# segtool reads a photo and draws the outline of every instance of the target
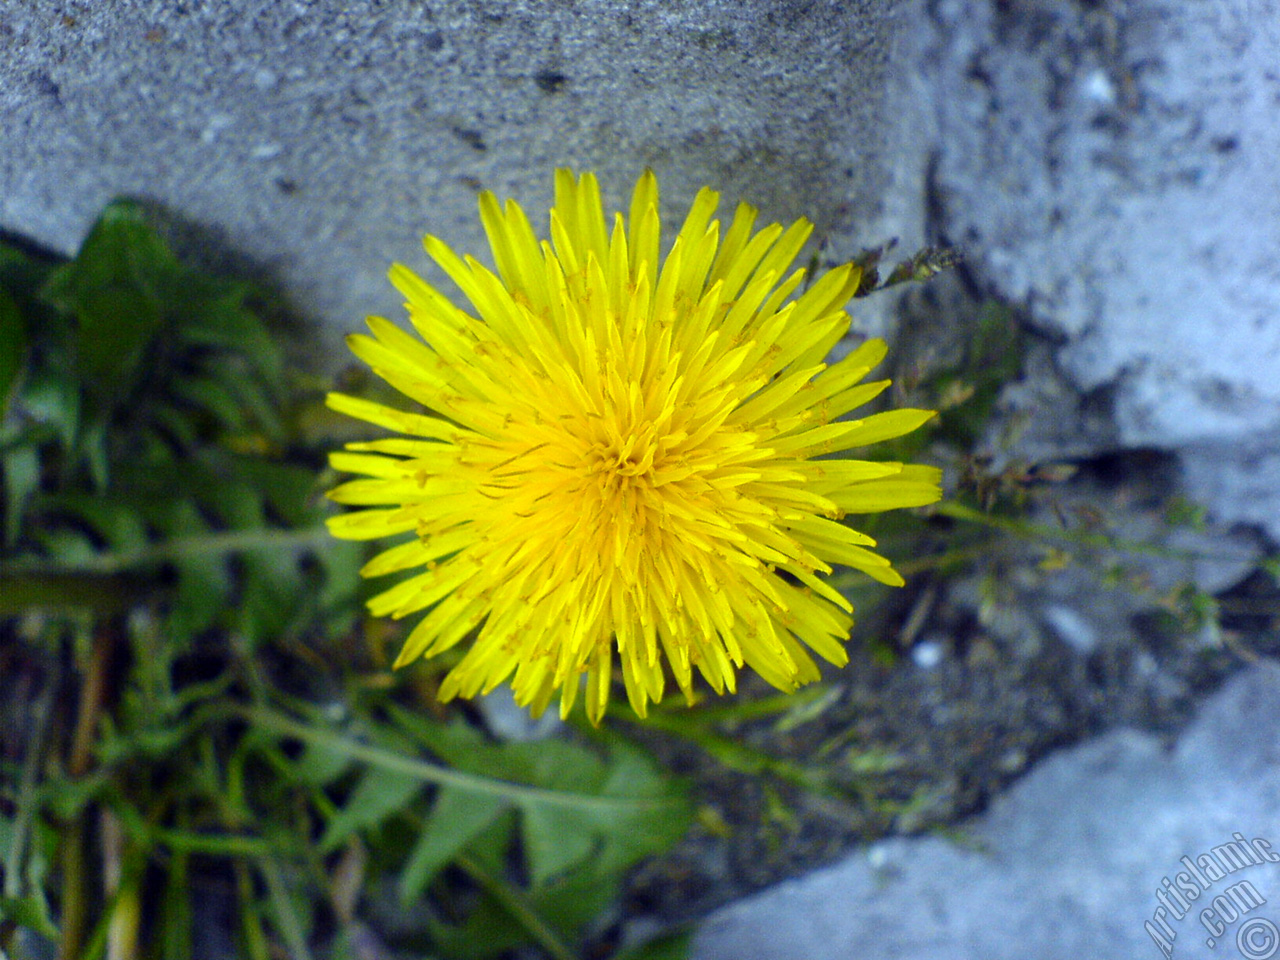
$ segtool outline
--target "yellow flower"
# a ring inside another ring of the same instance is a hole
[[[718,694],[733,689],[744,664],[787,692],[820,676],[809,651],[836,665],[846,664],[851,605],[820,577],[838,562],[887,584],[903,583],[870,538],[838,522],[844,515],[928,504],[940,497],[936,468],[852,459],[814,459],[909,433],[933,415],[927,410],[895,410],[852,420],[836,419],[880,394],[890,381],[859,382],[886,355],[885,343],[872,339],[829,367],[822,361],[850,327],[844,308],[859,284],[857,266],[836,267],[794,299],[806,271],[786,272],[813,229],[805,219],[752,232],[757,210],[742,203],[721,238],[715,191],[700,191],[668,255],[661,259],[658,184],[650,171],[638,179],[627,219],[616,213],[610,233],[594,175],[556,174],[549,242],[539,242],[519,205],[484,192],[478,204],[498,273],[428,235],[425,250],[471,301],[473,317],[403,265],[392,266],[389,279],[404,296],[416,337],[379,317],[368,318],[373,336],[352,335],[349,345],[375,372],[430,413],[405,412],[344,394],[329,395],[330,407],[403,435],[349,446],[331,457],[335,469],[365,476],[337,487],[330,498],[364,508],[329,520],[335,536],[360,540],[411,532],[412,538],[377,555],[361,572],[371,577],[418,567],[419,572],[369,601],[372,614],[398,618],[426,611],[408,636],[396,666],[441,653],[473,634],[468,651],[441,684],[441,699],[487,692],[511,677],[517,701],[539,714],[559,689],[561,715],[570,713],[585,673],[588,716],[597,724],[605,711],[616,661],[636,713],[662,698],[669,673],[690,701],[695,667]]]

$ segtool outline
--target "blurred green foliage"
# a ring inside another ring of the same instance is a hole
[[[303,425],[321,421],[319,394],[285,366],[250,285],[210,278],[181,264],[138,205],[116,201],[105,210],[74,259],[65,262],[0,243],[0,532],[0,816],[0,951],[19,958],[40,939],[56,941],[60,957],[181,960],[212,955],[209,902],[230,903],[223,954],[250,958],[366,955],[371,945],[446,958],[490,958],[531,943],[558,960],[574,956],[586,932],[615,901],[630,867],[677,841],[692,818],[685,787],[616,733],[530,743],[495,743],[463,716],[438,713],[428,672],[388,673],[381,641],[360,616],[362,545],[331,540],[324,529],[324,459]],[[366,913],[398,914],[394,935],[374,932]],[[653,946],[652,958],[683,955],[670,938]]]

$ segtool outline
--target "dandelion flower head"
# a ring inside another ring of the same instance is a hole
[[[627,216],[605,217],[596,177],[557,171],[549,241],[539,241],[520,206],[483,193],[478,206],[497,272],[428,235],[425,250],[471,302],[464,310],[402,264],[389,277],[404,298],[416,336],[379,317],[368,318],[371,335],[352,335],[348,344],[377,374],[427,412],[408,412],[343,394],[330,394],[329,406],[399,435],[355,444],[331,456],[335,469],[361,476],[332,490],[331,499],[361,508],[330,519],[333,534],[350,540],[409,535],[365,565],[365,577],[417,571],[368,602],[374,616],[418,617],[396,666],[467,643],[466,653],[441,682],[441,699],[485,693],[509,679],[518,702],[541,714],[557,690],[566,716],[584,684],[588,717],[600,722],[618,668],[633,710],[643,716],[672,680],[692,703],[695,670],[716,693],[731,692],[744,665],[787,692],[820,676],[811,654],[845,665],[852,605],[822,578],[840,563],[890,585],[903,582],[869,537],[840,522],[844,516],[928,504],[940,496],[934,467],[826,456],[907,434],[933,414],[907,408],[841,420],[882,392],[890,381],[862,382],[887,351],[882,340],[869,340],[834,364],[823,362],[850,327],[844,308],[859,286],[860,269],[852,263],[833,269],[798,295],[806,271],[789,269],[813,229],[806,220],[754,230],[757,210],[741,203],[725,230],[715,218],[718,194],[700,191],[668,252],[662,257],[658,186],[651,171],[639,177]]]

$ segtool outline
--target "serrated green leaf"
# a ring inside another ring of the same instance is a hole
[[[682,838],[692,821],[693,813],[685,783],[666,772],[644,749],[621,738],[615,738],[610,744],[610,761],[607,779],[601,792],[603,797],[630,797],[637,803],[612,820],[615,829],[607,833],[597,861],[603,870],[623,871],[644,857],[663,852]]]
[[[691,815],[681,785],[668,778],[642,750],[619,740],[610,744],[607,759],[583,746],[559,740],[500,744],[488,743],[476,729],[464,723],[438,724],[393,706],[392,713],[398,723],[427,748],[457,769],[547,789],[547,797],[527,796],[515,801],[522,814],[521,832],[533,884],[542,885],[590,855],[600,860],[606,870],[622,870],[646,855],[656,853],[677,840],[687,828]],[[560,795],[581,796],[582,802],[561,802]],[[618,803],[592,802],[590,798],[617,799]]]
[[[215,420],[221,431],[236,431],[244,428],[244,412],[240,400],[229,383],[212,376],[175,378],[170,387],[172,394]]]
[[[402,903],[407,905],[420,895],[435,875],[482,831],[491,825],[509,808],[508,804],[496,797],[477,797],[444,786],[437,793],[431,813],[401,873],[399,892]]]
[[[588,858],[545,886],[531,888],[528,893],[530,905],[545,922],[567,939],[576,939],[580,931],[599,917],[620,895],[625,874],[603,870],[592,858]]]
[[[281,463],[254,457],[228,458],[229,467],[262,494],[268,507],[283,524],[295,526],[310,522],[319,523],[320,515],[310,502],[316,490],[316,473],[311,469],[293,464]]]
[[[82,432],[80,443],[82,456],[88,466],[93,486],[100,491],[105,490],[108,485],[110,477],[110,459],[108,449],[108,437],[107,424],[101,420],[91,420]]]
[[[41,505],[44,511],[59,511],[75,517],[89,526],[105,543],[108,549],[119,552],[127,552],[140,549],[149,542],[140,507],[123,499],[111,499],[90,494],[67,493],[41,497]]]
[[[342,809],[329,823],[320,843],[321,850],[327,852],[334,850],[345,840],[359,830],[373,826],[390,816],[404,809],[424,788],[421,779],[408,774],[373,768],[364,775]]]
[[[229,528],[246,530],[261,529],[267,522],[264,490],[246,482],[238,473],[235,462],[229,458],[211,455],[186,464],[186,469],[197,468],[198,474],[191,472],[187,488],[200,506],[214,515]]]
[[[592,853],[602,832],[608,832],[622,824],[612,816],[602,817],[596,812],[533,803],[523,805],[522,834],[532,882],[535,887],[544,885],[552,878],[560,875]]]
[[[157,442],[152,445],[152,455],[170,457],[174,455],[173,451],[192,450],[199,446],[199,434],[198,425],[188,411],[161,404],[153,404],[147,411],[147,416],[152,422],[153,436]]]
[[[78,367],[100,397],[119,401],[133,388],[145,350],[163,321],[163,308],[157,287],[159,277],[178,268],[170,250],[149,225],[141,206],[128,200],[109,203],[91,229],[75,259],[52,272],[42,292],[43,299],[77,318],[77,359]]]
[[[229,569],[221,556],[207,554],[190,554],[182,557],[175,562],[177,573],[176,588],[166,622],[166,632],[174,641],[185,641],[208,629],[226,609],[232,586]],[[190,537],[210,532],[208,525],[192,502],[180,500],[157,504],[162,510],[156,520],[162,532],[167,538]]]
[[[35,530],[32,537],[41,545],[44,554],[55,560],[60,566],[72,571],[91,566],[99,552],[87,532],[69,527],[61,526]]]
[[[26,415],[36,422],[53,428],[59,437],[63,451],[73,450],[79,432],[81,413],[81,396],[75,380],[67,375],[66,371],[54,372],[37,372],[30,377],[21,396],[18,401]]]
[[[340,751],[332,750],[318,743],[307,743],[295,766],[298,775],[304,782],[318,786],[325,786],[335,781],[351,767],[352,761],[348,755]]]
[[[323,579],[316,597],[318,611],[332,615],[334,611],[352,607],[356,600],[361,581],[359,570],[365,561],[366,553],[364,544],[347,541],[336,541],[324,549],[316,551],[315,556],[323,572]],[[341,631],[334,631],[335,635],[340,635]]]
[[[378,747],[265,710],[252,710],[252,721],[262,730],[327,746],[382,772],[454,790],[466,798],[487,798],[511,805],[519,814],[520,830],[535,885],[528,895],[532,903],[555,901],[562,916],[575,916],[589,898],[614,896],[623,871],[641,857],[663,850],[685,831],[692,815],[683,784],[667,777],[643,751],[620,740],[605,742],[603,756],[579,745],[553,741],[517,744],[493,744],[457,725],[445,726],[388,705],[400,729],[450,762],[447,767],[414,758],[412,746],[386,728],[374,732]],[[358,811],[374,809],[353,797],[342,812],[344,830],[325,838],[330,845],[351,832]],[[448,928],[459,937],[467,939],[459,928]],[[490,873],[500,874],[500,858]]]
[[[281,635],[297,613],[300,599],[298,588],[302,580],[293,552],[274,550],[243,551],[240,557],[242,580],[240,601],[232,619],[236,629],[251,641],[259,641],[269,637]]]
[[[38,454],[33,447],[21,446],[4,451],[0,456],[0,466],[4,487],[5,525],[4,534],[5,544],[10,547],[15,543],[22,528],[22,523],[27,506],[40,481],[40,466]]]

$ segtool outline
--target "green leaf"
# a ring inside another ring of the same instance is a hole
[[[15,543],[22,528],[22,523],[29,500],[38,487],[40,480],[40,465],[37,452],[33,447],[21,446],[4,451],[0,458],[0,469],[3,473],[5,518],[4,541],[7,547]]]
[[[1261,569],[1270,576],[1275,583],[1280,587],[1280,555],[1272,555],[1262,559],[1259,564]]]
[[[121,577],[84,574],[56,574],[0,575],[0,616],[20,614],[30,609],[46,609],[52,611],[65,611],[71,608],[84,608],[104,617],[124,612],[144,595],[136,582]]]
[[[5,418],[18,376],[23,367],[27,343],[26,327],[16,302],[4,288],[0,286],[0,422]]]
[[[161,945],[160,956],[166,960],[191,960],[194,922],[190,873],[189,868],[191,857],[184,851],[173,851],[170,856],[165,873],[163,890],[160,905],[159,941]]]
[[[201,377],[183,377],[175,379],[171,388],[174,395],[213,418],[223,431],[236,431],[244,428],[244,412],[239,399],[233,391],[231,384],[215,376]]]
[[[240,602],[231,617],[234,628],[252,642],[259,642],[285,633],[298,612],[300,599],[297,588],[302,578],[293,552],[273,550],[246,550],[240,554],[240,566],[242,578]]]
[[[112,395],[117,402],[132,390],[145,349],[163,321],[163,306],[157,288],[158,277],[179,268],[167,246],[149,225],[141,206],[129,201],[115,201],[105,208],[82,245],[76,259],[52,272],[42,293],[46,301],[75,316],[78,324],[77,351],[79,368],[100,396]]]
[[[434,917],[428,917],[432,941],[442,955],[459,960],[485,960],[530,943],[533,937],[501,904],[491,897],[487,897],[468,913],[461,924],[445,923]]]
[[[352,761],[348,755],[340,751],[331,749],[319,743],[310,742],[305,745],[302,753],[296,763],[296,770],[299,777],[306,783],[318,786],[325,786],[336,780],[351,767]]]
[[[41,936],[51,940],[57,940],[58,932],[52,921],[48,905],[40,894],[33,894],[25,897],[0,897],[0,923],[11,922],[22,928],[30,929]]]
[[[226,609],[232,586],[230,572],[222,556],[196,553],[183,556],[176,561],[177,579],[176,589],[166,625],[166,632],[176,641],[185,641],[208,629]],[[165,511],[159,525],[166,538],[189,537],[209,533],[208,525],[192,502],[180,500],[158,505]]]
[[[77,383],[68,375],[68,371],[40,371],[29,377],[25,389],[18,400],[23,410],[33,421],[47,425],[55,430],[65,451],[73,450],[80,427],[81,409],[81,397]]]
[[[522,814],[521,833],[533,884],[540,885],[592,855],[607,870],[623,870],[641,858],[663,850],[682,836],[692,817],[681,785],[670,779],[642,750],[620,739],[611,742],[605,758],[585,747],[560,740],[502,744],[487,743],[479,732],[463,722],[443,726],[392,707],[392,716],[426,747],[459,770],[541,787],[546,793],[528,793],[512,799]],[[580,798],[577,802],[561,800],[568,797]]]
[[[337,612],[354,607],[361,582],[359,571],[365,560],[366,552],[364,544],[348,541],[335,541],[325,549],[315,551],[315,556],[323,572],[323,581],[315,597],[317,609],[321,614],[332,616]],[[341,630],[334,630],[332,635],[341,635]]]
[[[70,514],[87,524],[105,543],[111,551],[126,552],[140,549],[149,541],[139,508],[125,501],[110,499],[85,493],[65,493],[42,497],[40,501],[42,512],[59,511]]]
[[[561,874],[584,859],[592,852],[601,833],[610,831],[622,825],[621,818],[603,817],[590,811],[544,804],[531,803],[522,805],[523,814],[522,833],[532,881],[535,886],[544,885],[552,878]]]
[[[268,508],[286,525],[297,526],[310,522],[319,522],[320,515],[310,502],[316,491],[316,471],[302,466],[249,457],[227,457],[226,470],[232,470],[263,497]]]
[[[419,760],[387,730],[376,739],[393,747],[371,746],[346,736],[263,709],[249,710],[248,717],[262,731],[320,744],[368,764],[371,769],[454,790],[478,803],[483,797],[513,806],[520,814],[522,836],[535,886],[529,897],[535,901],[577,885],[561,899],[559,908],[568,917],[590,896],[614,894],[622,871],[641,857],[661,851],[682,836],[692,816],[684,785],[669,778],[645,752],[619,739],[605,743],[603,757],[579,745],[553,741],[517,744],[490,744],[458,725],[444,726],[387,705],[401,730],[420,742],[434,741],[433,751],[453,764],[448,767]],[[339,816],[346,818],[326,841],[332,844],[358,826],[359,810],[373,810],[352,798]],[[372,819],[387,815],[412,789],[401,781],[402,797],[393,798]]]
[[[435,875],[483,830],[492,825],[510,806],[497,797],[479,797],[444,786],[437,793],[431,815],[420,835],[401,874],[399,890],[401,900],[406,906],[420,895]]]
[[[423,782],[410,774],[375,768],[369,770],[362,778],[344,806],[330,822],[320,842],[321,850],[327,852],[334,850],[345,840],[359,830],[377,825],[386,818],[404,809],[424,787]]]
[[[29,253],[11,244],[0,241],[0,287],[5,288],[14,299],[22,313],[28,315],[36,308],[36,300],[39,292],[56,262],[52,257],[35,253]]]
[[[103,419],[95,417],[83,429],[80,446],[83,458],[89,467],[90,477],[95,489],[102,492],[108,486],[110,470],[110,460],[108,450],[108,435],[107,424]]]
[[[693,808],[689,801],[686,784],[666,771],[642,748],[616,735],[610,742],[608,775],[601,792],[604,797],[633,799],[634,803],[607,819],[613,829],[605,834],[603,846],[596,861],[604,870],[623,871],[645,857],[664,852],[684,836],[693,820]]]

